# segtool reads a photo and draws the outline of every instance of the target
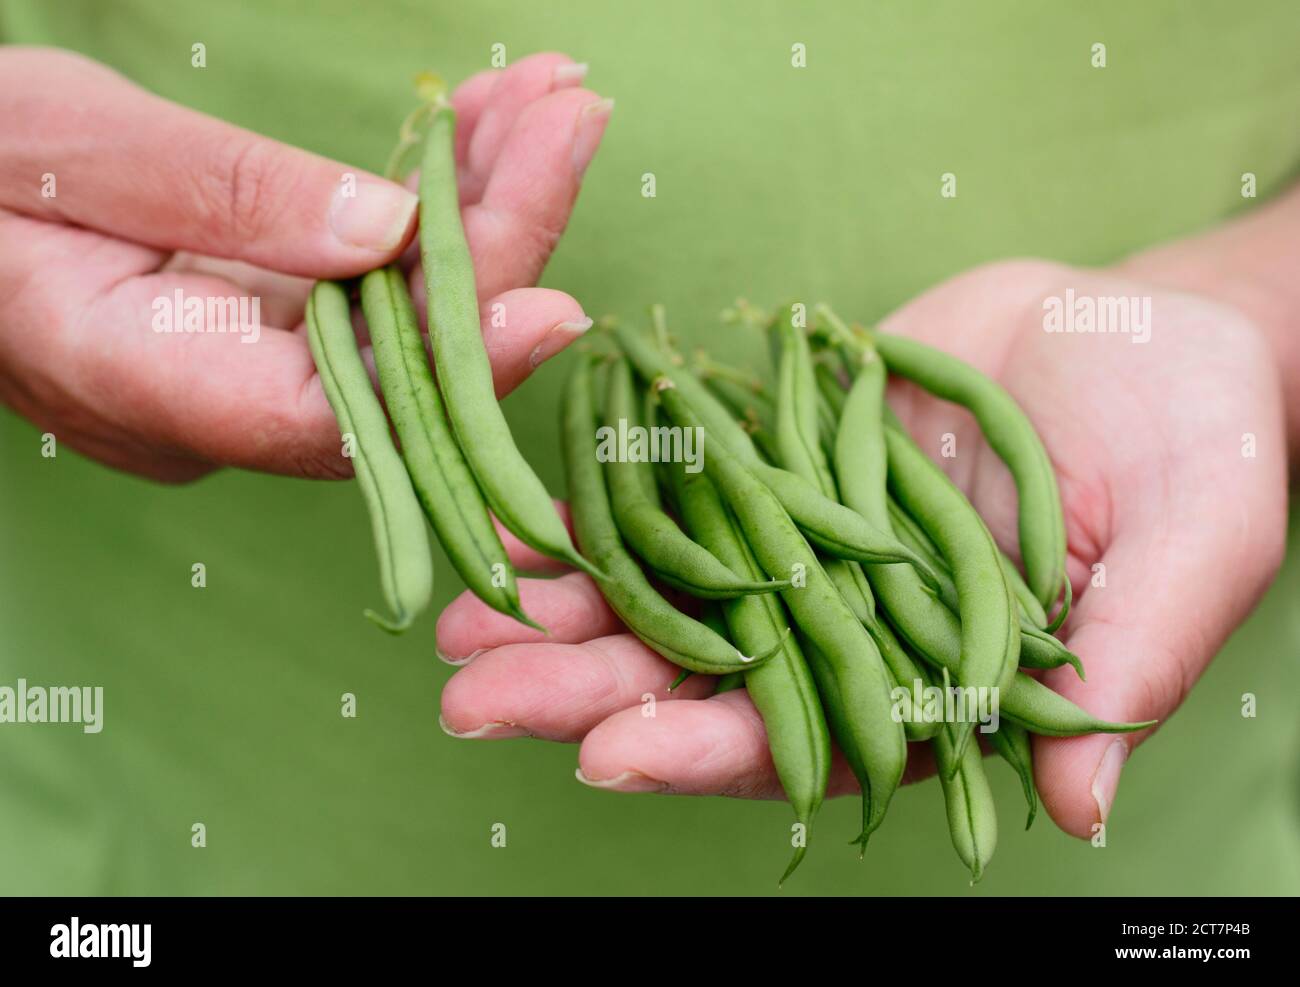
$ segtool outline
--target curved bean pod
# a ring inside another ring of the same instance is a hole
[[[1028,584],[1043,607],[1050,608],[1059,596],[1064,581],[1067,542],[1061,500],[1052,463],[1034,428],[1016,401],[1005,389],[966,363],[942,351],[904,337],[874,331],[870,336],[890,371],[907,378],[938,397],[962,405],[974,415],[990,445],[1011,471],[1018,492],[1019,541]]]
[[[578,553],[544,485],[518,450],[495,395],[492,371],[481,332],[474,272],[460,214],[454,153],[455,113],[446,106],[435,113],[426,139],[419,184],[420,210],[420,250],[428,300],[429,325],[435,365],[443,369],[440,380],[445,406],[460,448],[493,512],[507,529],[538,552],[568,562],[598,579],[604,575]]]

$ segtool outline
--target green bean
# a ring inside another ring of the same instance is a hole
[[[823,495],[837,500],[836,486],[819,440],[820,431],[816,383],[807,341],[804,333],[783,319],[778,325],[780,347],[775,427],[781,466],[820,488]]]
[[[762,568],[773,579],[801,571],[805,585],[782,590],[781,596],[799,629],[813,647],[805,650],[835,736],[863,790],[863,831],[855,842],[863,844],[882,820],[890,800],[900,781],[907,757],[903,725],[892,718],[891,682],[875,643],[841,597],[777,497],[722,442],[709,444],[704,469],[731,509],[744,536]],[[655,384],[660,391],[661,405],[675,423],[684,427],[700,427],[687,398],[665,378]]]
[[[1069,664],[1082,681],[1086,678],[1085,671],[1080,658],[1054,637],[1044,630],[1035,627],[1026,620],[1021,621],[1021,632],[1020,665],[1025,668],[1044,669],[1055,669]]]
[[[387,409],[401,441],[401,454],[418,498],[451,563],[469,588],[487,605],[545,633],[545,629],[527,617],[521,608],[514,571],[480,492],[452,434],[433,377],[415,311],[402,271],[393,265],[370,272],[361,280],[361,302],[370,333],[378,376]]]
[[[1016,672],[1019,644],[1017,610],[1002,572],[995,543],[982,520],[944,473],[901,431],[888,425],[885,430],[889,470],[888,484],[891,491],[950,562],[957,591],[961,630],[961,654],[957,679],[965,687],[1006,689]]]
[[[1065,578],[1066,536],[1060,496],[1052,463],[1034,428],[1015,400],[1002,387],[966,363],[946,353],[907,338],[876,331],[870,335],[890,371],[915,382],[937,397],[962,405],[974,415],[991,447],[1011,471],[1019,498],[1018,518],[1020,546],[1028,583],[1042,606],[1049,607],[1058,599]]]
[[[977,744],[967,744],[960,754],[946,733],[940,731],[932,742],[945,801],[950,833],[955,850],[971,872],[973,884],[980,881],[996,846],[997,824],[994,801],[982,763],[982,754]]]
[[[994,749],[1018,773],[1028,808],[1026,830],[1031,827],[1038,809],[1038,801],[1033,772],[1032,748],[1028,733],[1024,728],[1009,721],[999,723],[999,729],[986,735]]]
[[[604,469],[614,517],[625,542],[666,582],[695,596],[706,599],[723,599],[746,594],[771,592],[789,583],[742,579],[683,533],[665,512],[647,496],[645,474],[653,481],[653,468],[649,461],[641,462],[625,461],[616,455],[606,461]],[[632,376],[626,360],[618,359],[609,367],[605,425],[616,436],[623,428],[631,435],[643,427],[638,419]]]
[[[433,584],[432,561],[420,506],[401,458],[392,443],[388,422],[359,353],[346,290],[334,281],[317,281],[307,301],[306,316],[309,345],[327,398],[333,410],[342,436],[355,436],[354,469],[371,518],[384,595],[393,614],[391,621],[368,609],[364,615],[393,634],[405,630],[430,601]]]
[[[430,330],[435,365],[441,369],[440,380],[446,410],[459,445],[491,509],[506,528],[525,543],[544,554],[568,562],[599,579],[603,574],[579,555],[544,485],[518,450],[495,395],[492,372],[481,331],[473,266],[461,221],[454,155],[455,113],[446,107],[436,111],[427,136],[420,177],[420,250],[427,293]]]
[[[613,517],[604,478],[596,457],[595,419],[590,358],[577,362],[562,403],[564,457],[569,482],[571,511],[578,540],[584,552],[607,573],[600,586],[609,605],[635,635],[653,650],[681,667],[703,674],[723,674],[748,668],[772,655],[745,656],[712,630],[681,613],[651,587],[637,563],[625,550]]]
[[[777,655],[765,665],[744,673],[744,684],[765,725],[774,765],[795,815],[809,836],[813,819],[823,799],[827,785],[831,755],[827,725],[805,657],[790,631],[785,609],[775,596],[737,598],[721,605],[727,623],[739,647],[759,652],[781,643]],[[756,580],[765,573],[733,520],[710,479],[699,474],[691,475],[679,468],[672,471],[684,520],[692,535],[733,570]],[[801,862],[806,850],[806,844],[798,847],[780,882],[784,882]],[[720,681],[719,693],[730,684]]]

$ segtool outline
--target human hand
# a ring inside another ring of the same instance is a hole
[[[397,184],[251,133],[153,96],[99,64],[57,49],[0,48],[0,374],[0,399],[66,444],[114,467],[166,481],[190,480],[222,464],[304,476],[337,476],[349,470],[303,334],[302,313],[312,279],[353,277],[403,255],[416,227],[416,197]],[[543,54],[470,78],[453,93],[463,217],[475,264],[485,337],[500,394],[508,391],[590,325],[577,302],[563,293],[533,287],[567,221],[584,171],[602,135],[611,106],[578,85],[585,69],[561,55]],[[155,305],[179,293],[187,300],[258,299],[260,327],[243,320],[223,331],[205,314],[200,332],[154,332]],[[495,304],[505,305],[505,326],[490,324]],[[356,195],[343,193],[348,174],[355,176]]]
[[[1286,507],[1286,472],[1281,400],[1270,348],[1247,318],[1217,303],[1124,280],[1113,273],[1035,262],[1010,262],[984,267],[952,279],[898,310],[879,327],[937,345],[972,363],[1007,387],[1037,426],[1058,471],[1066,513],[1075,608],[1066,626],[1067,642],[1088,667],[1086,684],[1067,669],[1048,674],[1048,684],[1104,720],[1167,719],[1268,583],[1281,560]],[[443,724],[462,737],[532,736],[580,743],[580,778],[618,790],[781,797],[760,718],[742,689],[711,698],[712,680],[694,676],[667,697],[676,670],[625,632],[586,576],[571,574],[556,580],[521,582],[524,607],[553,630],[552,643],[463,595],[439,619],[439,648],[457,664],[474,657],[450,680],[442,696]],[[1015,490],[1007,470],[980,438],[975,421],[963,411],[896,383],[891,398],[913,435],[968,493],[1001,544],[1016,556]],[[1064,830],[1083,837],[1110,812],[1124,759],[1142,735],[1095,735],[1064,740],[1035,738],[1037,780],[1047,808]],[[1068,288],[1076,298],[1135,297],[1151,299],[1150,341],[1135,344],[1131,335],[1048,334],[1044,327],[1044,298],[1065,299]],[[852,776],[837,755],[830,793],[855,792]],[[956,457],[937,456],[944,435],[955,436]],[[538,560],[512,546],[519,566],[536,568]],[[656,698],[653,718],[642,714],[646,693]],[[928,771],[926,758],[914,758],[909,775]]]

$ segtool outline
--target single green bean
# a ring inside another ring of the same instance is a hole
[[[820,442],[821,426],[818,414],[818,392],[807,340],[803,332],[783,319],[777,326],[780,343],[775,427],[781,466],[818,487],[826,498],[838,499],[835,483]]]
[[[1032,748],[1028,732],[1022,727],[1009,721],[999,723],[999,729],[986,735],[995,751],[1017,772],[1028,807],[1026,830],[1031,827],[1038,809],[1038,801],[1033,772]]]
[[[306,316],[309,345],[327,398],[339,424],[341,436],[355,436],[354,469],[371,518],[384,595],[393,614],[391,621],[368,609],[365,616],[393,634],[405,630],[430,601],[433,585],[432,561],[420,506],[401,458],[392,442],[388,422],[358,350],[347,293],[336,281],[317,281],[307,301]]]
[[[570,496],[570,506],[578,541],[589,557],[607,573],[599,586],[610,606],[637,637],[664,657],[682,667],[702,674],[720,674],[747,669],[772,655],[745,656],[714,631],[681,613],[651,587],[638,565],[624,547],[610,508],[605,480],[596,456],[596,423],[590,359],[578,360],[562,402],[562,433]]]
[[[983,756],[977,744],[967,744],[961,754],[945,732],[939,732],[932,742],[945,801],[950,833],[955,850],[971,872],[972,884],[979,882],[992,857],[996,843],[997,827],[995,804],[982,763]]]
[[[721,443],[709,444],[704,469],[731,509],[744,536],[763,570],[773,579],[799,572],[804,584],[783,590],[781,596],[801,632],[813,646],[806,651],[835,736],[863,790],[863,830],[856,841],[862,845],[883,819],[889,801],[900,782],[906,759],[906,742],[902,724],[892,718],[891,681],[874,642],[827,577],[818,560],[773,492]],[[662,406],[674,423],[687,428],[701,426],[686,397],[665,378],[657,382]]]
[[[934,395],[967,408],[977,420],[987,441],[1011,472],[1017,488],[1020,548],[1025,564],[1027,582],[1043,607],[1051,607],[1059,596],[1065,579],[1066,535],[1060,496],[1053,465],[1038,435],[1022,409],[1004,388],[962,361],[946,353],[907,338],[880,332],[870,334],[889,370],[916,383]]]
[[[664,581],[697,597],[707,599],[724,599],[746,594],[772,592],[789,583],[742,579],[685,534],[646,492],[648,482],[653,483],[654,468],[647,458],[644,462],[627,461],[616,453],[605,462],[604,470],[615,520],[626,544],[651,566]],[[609,366],[607,396],[604,419],[610,435],[638,434],[643,428],[638,416],[636,397],[631,372],[626,361],[619,359]]]
[[[401,441],[401,454],[421,505],[451,563],[468,587],[487,605],[545,633],[545,629],[525,615],[519,601],[515,573],[470,470],[452,434],[429,363],[415,310],[401,269],[391,266],[372,271],[361,280],[361,300],[371,339],[378,376],[387,409]]]
[[[604,575],[577,552],[547,490],[518,449],[495,395],[492,370],[482,336],[473,266],[460,214],[454,153],[455,113],[446,106],[435,113],[426,140],[420,175],[420,250],[427,293],[430,333],[446,409],[459,445],[490,507],[504,526],[525,543],[544,554],[568,562],[598,579]]]

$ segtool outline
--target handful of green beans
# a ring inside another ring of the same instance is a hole
[[[832,739],[842,751],[862,789],[861,848],[880,824],[904,773],[908,741],[931,743],[944,795],[953,846],[977,881],[994,853],[997,822],[975,729],[979,718],[991,746],[1018,773],[1028,806],[1028,827],[1038,810],[1029,733],[1056,736],[1136,731],[1153,725],[1102,722],[1020,670],[1071,666],[1082,676],[1082,663],[1053,636],[1070,609],[1064,524],[1054,469],[1035,430],[1007,392],[972,367],[917,342],[847,325],[823,306],[806,327],[800,306],[748,318],[766,325],[776,366],[771,380],[700,356],[693,369],[673,350],[658,306],[653,337],[613,323],[611,352],[580,357],[566,390],[563,411],[565,457],[577,543],[609,573],[599,587],[633,633],[688,674],[723,671],[718,644],[724,638],[743,664],[718,680],[718,692],[744,687],[765,721],[774,764],[798,823],[787,878],[803,858],[812,822],[826,791]],[[970,410],[1016,482],[1023,574],[999,548],[968,499],[911,439],[884,401],[890,371]],[[612,460],[596,451],[601,428],[607,435],[641,428],[650,440],[676,439],[678,431],[700,435],[699,454],[691,463],[656,454]],[[990,697],[999,716],[928,715],[914,696]],[[698,620],[678,610],[647,577],[705,601]]]
[[[1053,635],[1070,609],[1064,521],[1052,463],[1031,424],[1005,390],[966,364],[914,341],[847,325],[822,306],[807,326],[801,305],[766,316],[745,308],[746,320],[766,326],[776,367],[771,380],[700,357],[692,369],[673,351],[661,307],[653,309],[653,337],[616,324],[604,353],[581,353],[564,395],[561,432],[577,549],[543,485],[520,454],[496,402],[456,190],[453,113],[436,94],[409,118],[390,173],[420,151],[420,242],[436,382],[404,275],[396,266],[371,271],[356,286],[370,334],[384,405],[371,387],[350,320],[350,285],[321,281],[312,290],[306,317],[311,350],[345,442],[351,437],[356,472],[371,518],[389,616],[365,612],[384,629],[400,633],[428,603],[434,584],[425,517],[466,585],[492,608],[543,631],[521,608],[515,576],[491,516],[527,545],[588,572],[633,635],[688,674],[716,675],[718,692],[744,687],[764,720],[775,767],[798,824],[786,878],[804,858],[812,823],[826,792],[833,738],[862,789],[860,848],[881,824],[903,774],[909,741],[932,744],[955,850],[977,881],[992,858],[997,824],[972,717],[926,713],[934,695],[990,697],[1001,713],[989,745],[1020,775],[1031,824],[1038,809],[1029,733],[1056,736],[1141,730],[1153,724],[1104,723],[1019,670],[1083,666]],[[1016,483],[1023,574],[999,549],[976,510],[895,420],[884,399],[890,371],[970,411]],[[608,432],[679,440],[676,456],[599,455],[598,435]],[[698,619],[669,600],[659,586],[705,601]],[[683,456],[685,434],[701,437],[693,460]]]

